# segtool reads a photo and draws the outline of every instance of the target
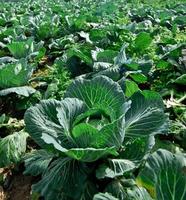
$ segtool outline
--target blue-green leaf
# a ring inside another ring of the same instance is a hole
[[[24,174],[28,175],[29,174],[33,176],[36,176],[42,174],[47,168],[55,155],[50,152],[46,151],[41,149],[42,150],[36,150],[27,154],[26,155],[24,158],[25,165],[25,169]]]
[[[147,91],[143,91],[143,92],[139,93],[141,92],[136,93],[131,97],[131,101],[132,101],[131,107],[126,114],[126,122],[125,127],[126,135],[136,137],[142,137],[152,135],[159,133],[166,132],[168,127],[167,121],[167,117],[164,113],[163,106],[163,102],[159,94],[158,94],[154,92]]]
[[[28,86],[21,86],[19,87],[13,87],[6,89],[0,90],[0,96],[4,96],[8,95],[12,93],[15,93],[19,95],[27,97],[36,92],[37,91],[33,88]]]
[[[20,132],[16,132],[1,139],[0,137],[0,168],[6,167],[12,164],[18,163],[20,161],[26,150],[26,140],[28,136],[28,135],[26,132],[22,131]]]
[[[91,108],[104,109],[106,113],[114,118],[118,115],[122,106],[125,101],[125,98],[122,90],[118,83],[115,82],[111,79],[105,76],[100,76],[96,77],[91,80],[87,80],[80,78],[74,81],[69,87],[66,92],[65,97],[69,97],[78,98],[85,102],[88,107]]]
[[[173,154],[170,152],[166,150],[160,149],[152,154],[148,159],[145,166],[142,170],[137,178],[137,181],[139,185],[141,185],[147,189],[156,200],[164,200],[171,199],[182,200],[186,199],[186,171],[185,173],[186,165],[186,159],[184,155],[179,155]]]

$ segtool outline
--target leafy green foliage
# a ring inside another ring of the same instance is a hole
[[[140,136],[141,133],[143,138],[144,135],[156,134],[157,132],[160,133],[165,129],[166,131],[167,118],[163,113],[163,108],[162,110],[163,103],[160,97],[156,93],[147,91],[143,91],[145,92],[134,94],[131,98],[132,103],[131,107],[127,113],[126,116],[126,121],[125,125],[126,129],[126,135],[133,136]]]
[[[94,200],[119,200],[111,195],[112,194],[106,193],[98,193],[100,194],[96,194],[93,199]]]
[[[13,56],[14,58],[19,59],[23,58],[27,58],[27,57],[31,59],[35,58],[37,60],[41,59],[45,54],[46,50],[43,46],[43,42],[41,42],[37,44],[34,43],[33,38],[29,38],[28,40],[24,41],[16,41],[11,43],[7,45],[7,47]]]
[[[138,34],[134,42],[134,49],[137,51],[143,51],[148,48],[152,41],[152,39],[149,33],[143,32],[142,32]]]
[[[26,154],[26,156],[24,158],[26,170],[25,169],[24,174],[30,174],[36,176],[43,173],[47,168],[52,160],[54,156],[54,154],[47,152],[43,150],[37,150],[32,152],[28,154]]]
[[[12,93],[17,93],[15,94],[21,95],[27,97],[36,92],[37,91],[33,88],[28,86],[22,86],[20,87],[13,87],[6,89],[0,90],[0,96],[5,96]]]
[[[125,87],[125,93],[126,97],[131,97],[135,92],[139,91],[139,87],[138,86],[135,82],[128,80],[126,80],[125,85],[126,89]]]
[[[84,191],[84,187],[86,187],[86,174],[82,165],[84,165],[68,158],[59,158],[53,162],[48,169],[44,172],[42,180],[37,183],[33,186],[33,190],[40,193],[43,197],[44,195],[46,199],[56,198],[54,199],[80,199],[80,198],[82,194],[80,194]],[[71,188],[73,188],[74,193],[71,192]]]
[[[1,1],[0,15],[0,142],[2,146],[0,156],[4,173],[8,172],[21,161],[25,153],[26,143],[26,136],[20,138],[24,124],[22,119],[25,112],[26,129],[32,137],[28,139],[27,149],[28,153],[25,157],[25,174],[37,177],[32,188],[32,198],[37,199],[41,196],[48,200],[59,199],[75,200],[110,199],[132,200],[175,199],[174,185],[180,199],[184,198],[183,185],[186,173],[178,173],[179,167],[183,164],[186,147],[185,141],[186,137],[185,79],[186,65],[185,2],[181,0],[154,1],[144,0],[131,0],[124,3],[119,0],[95,1],[70,0],[34,0],[32,1]],[[13,173],[18,170],[22,174],[22,166],[17,165]],[[148,172],[152,180],[148,182],[146,178]],[[170,151],[156,151],[159,147]],[[169,190],[162,196],[159,191]],[[0,178],[0,183],[4,182],[4,174]],[[168,115],[171,123],[168,131]],[[173,168],[176,174],[172,175]]]
[[[118,180],[114,180],[107,186],[106,191],[110,193],[119,199],[124,200],[124,199],[135,200],[152,200],[151,196],[149,194],[146,189],[142,187],[138,187],[134,181],[135,180],[129,179],[120,179]]]
[[[124,141],[125,133],[131,136],[135,135],[139,137],[145,137],[156,134],[161,132],[161,128],[166,122],[166,118],[163,111],[163,106],[161,98],[155,93],[149,95],[148,91],[134,94],[129,102],[125,102],[125,97],[120,85],[107,77],[103,76],[98,76],[90,80],[80,78],[74,81],[69,87],[65,95],[65,99],[61,101],[51,100],[42,101],[37,105],[28,109],[25,114],[26,129],[37,143],[44,149],[51,151],[55,154],[59,154],[59,162],[55,161],[55,175],[51,175],[54,173],[53,168],[45,174],[43,178],[34,188],[34,190],[49,199],[53,192],[48,193],[49,188],[55,187],[53,181],[50,176],[56,177],[55,181],[58,185],[58,188],[64,188],[66,184],[63,179],[58,183],[57,178],[59,178],[60,168],[56,172],[56,167],[62,162],[60,166],[63,167],[63,162],[65,167],[67,160],[74,162],[80,161],[86,165],[90,162],[92,163],[110,156],[116,156],[120,155],[122,146]],[[102,178],[108,177],[112,178],[123,175],[136,169],[136,164],[130,161],[120,158],[118,159],[108,159],[109,166],[103,165],[97,172],[97,177]],[[134,120],[140,129],[131,128]],[[153,123],[154,127],[147,128],[149,123]],[[66,172],[67,180],[69,179],[70,172]],[[71,173],[79,173],[75,168]],[[135,106],[141,101],[144,105]],[[72,199],[77,199],[80,197],[73,196]],[[63,190],[65,195],[70,195]],[[84,189],[79,188],[79,192]],[[35,172],[35,165],[34,167],[33,172]],[[147,127],[143,124],[147,123]],[[54,166],[52,161],[51,166]],[[50,184],[47,187],[46,183]],[[27,171],[32,171],[28,169]]]
[[[0,85],[1,89],[7,88],[11,87],[22,86],[27,83],[33,71],[33,68],[27,65],[26,61],[24,59],[19,62],[13,63],[14,64],[1,65],[0,68]]]
[[[125,174],[132,171],[136,168],[136,164],[130,161],[131,160],[119,159],[109,159],[108,161],[109,165],[110,166],[108,166],[104,164],[99,167],[96,172],[96,176],[101,179],[106,177],[111,178],[113,178],[124,175]]]
[[[0,138],[0,159],[1,157],[0,163],[0,167],[2,168],[8,166],[9,166],[12,164],[20,162],[20,161],[26,150],[26,139],[28,136],[28,134],[23,131],[19,132],[17,132],[7,136],[3,138]]]
[[[164,199],[176,199],[180,200],[184,199],[186,195],[186,191],[185,187],[181,187],[181,185],[185,185],[186,181],[185,171],[186,163],[186,158],[180,155],[175,155],[170,152],[166,150],[161,149],[156,152],[155,152],[149,157],[145,166],[143,170],[142,170],[137,178],[139,184],[143,185],[146,189],[150,191],[154,198],[159,200]]]

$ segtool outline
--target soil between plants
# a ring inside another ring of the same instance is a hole
[[[4,188],[0,186],[0,200],[30,200],[30,196],[32,181],[32,177],[28,176],[19,175],[15,175],[14,177],[13,175],[9,188],[7,189],[2,189]]]

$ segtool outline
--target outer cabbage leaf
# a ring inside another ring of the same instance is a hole
[[[25,155],[27,156],[24,157],[25,165],[26,170],[25,168],[24,174],[31,174],[32,176],[36,176],[42,174],[47,168],[55,155],[53,153],[45,151],[46,150],[36,150],[32,152]]]
[[[141,187],[133,187],[135,188],[127,189],[126,194],[126,199],[131,200],[153,200],[153,197],[152,199],[150,195],[147,191],[147,190]]]
[[[149,33],[143,32],[142,32],[138,34],[134,42],[134,46],[135,50],[139,51],[143,51],[148,48],[152,41],[152,39]]]
[[[13,87],[6,89],[0,90],[0,96],[4,96],[8,95],[12,93],[15,93],[19,95],[27,97],[36,92],[37,91],[33,88],[28,86],[21,86],[19,87]]]
[[[112,79],[113,81],[117,81],[119,80],[121,75],[120,72],[120,68],[118,67],[110,67],[106,69],[100,69],[100,71],[94,72],[91,74],[93,76],[91,77],[102,76],[100,75],[105,76]]]
[[[134,94],[131,98],[132,103],[130,108],[126,114],[126,122],[125,126],[126,136],[138,137],[142,137],[164,132],[167,130],[168,126],[168,122],[167,117],[164,113],[163,101],[162,100],[159,94],[149,91],[142,91],[144,92],[139,92]]]
[[[166,150],[160,149],[152,154],[148,159],[144,168],[140,173],[137,178],[137,181],[139,185],[141,185],[147,189],[155,199],[160,200],[171,199],[182,200],[186,199],[186,175],[185,171],[186,167],[186,159],[183,155],[179,155],[173,154],[170,152]]]
[[[18,62],[4,65],[0,65],[0,88],[3,89],[11,87],[16,87],[26,85],[28,81],[31,76],[33,71],[33,67],[27,65],[26,60],[23,59]]]
[[[155,139],[154,136],[149,136],[151,137],[147,137],[129,138],[125,138],[125,140],[123,144],[124,148],[124,149],[120,154],[119,158],[127,159],[134,162],[137,165],[135,166],[140,166],[138,165],[142,164],[142,160],[144,160],[147,158],[155,143]]]
[[[44,56],[46,50],[47,49],[43,48],[43,41],[39,42],[38,44],[34,43],[34,42],[33,38],[29,38],[28,40],[22,41],[15,41],[7,45],[7,47],[11,53],[16,59],[25,58],[29,56],[31,58],[36,57],[37,61],[38,60]]]
[[[105,191],[109,193],[110,193],[116,197],[120,200],[153,200],[145,188],[140,187],[136,186],[136,183],[131,179],[118,179],[113,181],[107,186]]]
[[[93,200],[118,200],[120,199],[116,198],[110,194],[108,193],[99,193],[95,195],[94,196]]]
[[[66,148],[71,148],[74,143],[70,133],[72,122],[74,121],[75,117],[82,113],[86,108],[83,102],[77,99],[68,99],[68,98],[62,101],[50,100],[44,100],[35,106],[30,108],[26,111],[24,119],[26,124],[26,129],[34,140],[43,148],[52,148],[53,150],[57,149],[63,152],[67,151]]]
[[[120,176],[122,176],[127,173],[133,171],[136,167],[135,163],[129,160],[123,159],[109,159],[108,162],[108,164],[104,164],[100,165],[96,171],[96,177],[100,179],[107,177],[108,178],[114,178]]]
[[[96,56],[97,61],[102,62],[113,63],[114,62],[114,58],[117,56],[118,52],[113,50],[106,50],[98,52],[97,57]]]
[[[13,56],[18,59],[23,58],[25,58],[33,48],[33,39],[29,39],[26,41],[21,41],[13,42],[7,45],[7,47]]]
[[[105,109],[104,110],[105,112],[113,118],[116,118],[118,115],[122,106],[125,101],[124,95],[122,90],[118,83],[115,82],[111,79],[107,77],[103,76],[99,76],[92,79],[93,80],[88,80],[80,78],[74,81],[69,87],[66,92],[65,97],[69,97],[76,98],[83,100],[89,108]]]
[[[0,139],[0,168],[5,167],[12,164],[17,163],[21,160],[22,157],[26,150],[26,140],[28,136],[28,135],[26,132],[22,131],[20,132],[16,132],[12,134],[7,136],[4,138]]]
[[[128,61],[127,57],[126,52],[127,45],[125,44],[124,44],[121,49],[117,56],[114,60],[114,64],[117,66],[121,67],[122,65],[127,63]]]
[[[47,200],[49,200],[53,199],[57,200],[66,199],[64,200],[72,199],[79,200],[86,187],[86,179],[87,177],[86,172],[86,168],[83,163],[80,163],[69,158],[59,158],[53,162],[52,163],[43,174],[42,178],[38,183],[34,184],[32,188],[34,192],[37,192]],[[72,189],[73,187],[73,191],[72,193]]]
[[[140,90],[138,86],[134,81],[128,80],[126,78],[125,83],[125,93],[126,97],[130,97],[136,92]]]

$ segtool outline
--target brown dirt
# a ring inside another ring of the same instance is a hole
[[[10,185],[9,189],[5,191],[1,186],[0,188],[0,200],[30,200],[30,197],[32,177],[28,176],[19,175],[15,175],[12,179],[11,185]]]
[[[0,200],[6,200],[7,198],[6,199],[6,194],[1,186],[0,187]]]

